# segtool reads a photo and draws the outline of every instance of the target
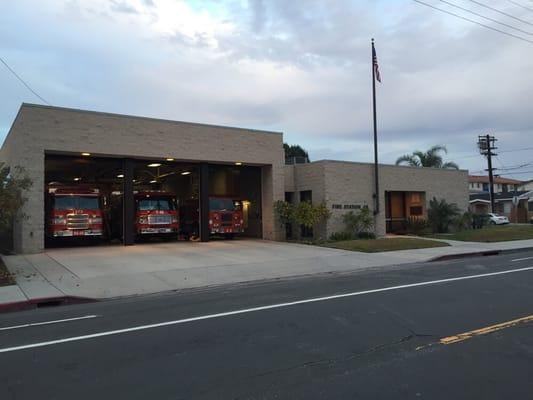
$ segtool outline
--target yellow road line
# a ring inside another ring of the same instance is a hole
[[[473,338],[473,337],[487,334],[521,324],[527,323],[533,321],[533,315],[528,316],[505,322],[486,327],[479,329],[443,338],[439,340],[439,343],[447,345],[459,342]]]

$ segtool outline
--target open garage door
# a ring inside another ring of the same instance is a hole
[[[239,234],[240,236],[262,238],[262,212],[261,195],[262,191],[261,174],[261,168],[256,166],[230,165],[209,165],[209,183],[210,213],[212,214],[217,211],[222,210],[226,216],[230,211],[234,211],[235,215],[226,217],[228,225],[230,218],[237,220],[242,224]],[[224,226],[217,227],[223,232]],[[216,222],[211,219],[211,223]]]
[[[199,178],[197,165],[169,160],[140,160],[94,157],[89,154],[78,156],[47,154],[45,158],[45,209],[46,247],[93,244],[98,243],[118,243],[131,244],[135,241],[149,239],[196,239],[199,234]]]

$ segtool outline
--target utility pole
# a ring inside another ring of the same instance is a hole
[[[488,134],[478,136],[478,145],[481,154],[487,156],[489,179],[489,195],[491,207],[491,213],[494,213],[495,209],[494,188],[494,181],[493,170],[496,170],[492,166],[492,156],[498,155],[492,151],[496,150],[495,143],[498,140],[493,136]]]
[[[377,120],[376,109],[376,80],[381,83],[381,77],[379,71],[373,37],[371,41],[372,57],[372,98],[373,120],[373,128],[374,150],[374,186],[375,184],[374,193],[374,215],[378,215],[380,211],[380,204],[379,175],[378,152]]]

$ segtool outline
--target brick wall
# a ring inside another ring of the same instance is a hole
[[[327,224],[325,235],[329,237],[332,233],[343,231],[344,227],[342,216],[350,210],[350,206],[367,206],[374,211],[374,169],[373,164],[324,160],[308,164],[304,164],[284,167],[293,169],[295,185],[285,182],[285,189],[291,189],[297,193],[302,190],[313,190],[313,203],[324,201],[332,214]],[[469,198],[468,185],[468,171],[445,170],[387,165],[380,165],[380,211],[375,220],[375,230],[377,235],[381,236],[385,234],[385,191],[416,191],[425,192],[426,208],[432,197],[443,198],[449,202],[456,203],[461,210],[467,211]],[[334,204],[343,208],[334,208]]]
[[[283,199],[284,158],[282,147],[282,135],[278,133],[136,117],[23,104],[0,151],[0,157],[13,165],[20,165],[26,168],[34,184],[28,195],[29,200],[22,209],[30,218],[15,225],[15,247],[17,251],[26,253],[43,251],[44,245],[44,152],[73,153],[89,152],[94,155],[124,157],[154,158],[158,159],[169,157],[186,161],[205,161],[215,163],[231,163],[238,161],[262,166],[263,199],[263,236],[267,239],[278,239],[281,233],[274,221],[272,205],[275,200]]]

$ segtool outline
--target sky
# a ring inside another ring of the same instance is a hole
[[[299,144],[308,150],[312,160],[327,159],[366,161],[373,160],[370,38],[375,38],[382,83],[377,85],[377,106],[380,162],[393,163],[400,155],[444,144],[449,151],[445,158],[476,174],[482,174],[487,162],[476,149],[477,135],[490,133],[498,138],[498,156],[493,163],[504,177],[533,180],[533,44],[442,13],[411,0],[244,0],[210,1],[148,0],[0,0],[0,57],[51,105],[186,121],[280,131],[288,144]],[[423,0],[426,3],[533,41],[533,0]],[[0,144],[3,140],[22,102],[42,103],[0,63]],[[515,28],[506,27],[450,6],[449,2]],[[484,4],[511,15],[507,16],[477,4]]]

